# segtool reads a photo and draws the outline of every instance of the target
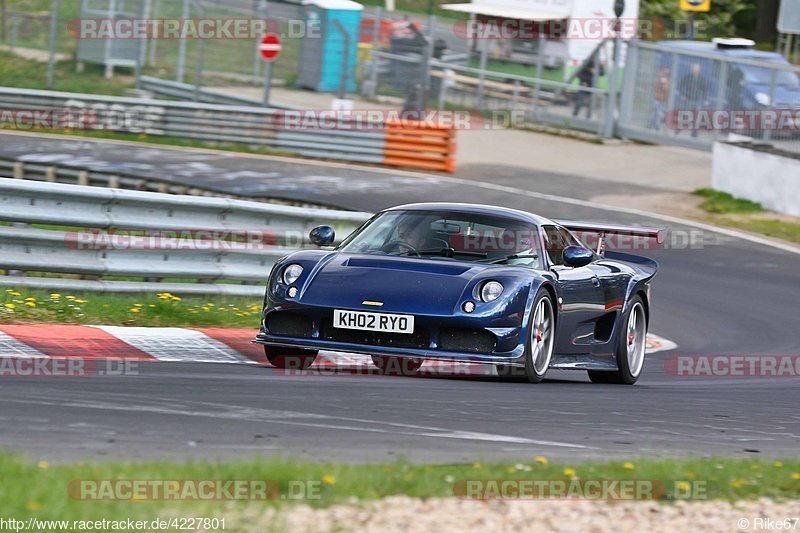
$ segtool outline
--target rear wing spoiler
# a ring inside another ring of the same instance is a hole
[[[603,255],[605,248],[606,235],[622,235],[655,240],[655,243],[659,245],[664,243],[668,232],[668,228],[659,228],[617,225],[570,221],[558,221],[558,223],[573,233],[577,233],[580,240],[585,241],[580,235],[588,233],[598,235],[596,253]]]

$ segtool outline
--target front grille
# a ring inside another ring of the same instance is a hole
[[[334,328],[331,320],[324,320],[321,325],[321,337],[326,340],[363,345],[370,345],[401,348],[424,349],[429,347],[430,341],[430,332],[423,328],[415,328],[414,334],[391,333]]]
[[[271,335],[306,338],[310,338],[313,333],[313,321],[309,318],[295,313],[285,312],[273,312],[268,315],[266,319],[266,325],[267,329]]]
[[[446,351],[487,354],[493,352],[496,344],[496,339],[494,335],[484,330],[476,329],[444,328],[440,331],[439,348]]]

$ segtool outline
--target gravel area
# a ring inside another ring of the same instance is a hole
[[[553,501],[472,501],[451,498],[422,500],[408,497],[391,497],[382,500],[333,506],[325,509],[314,509],[306,505],[296,505],[279,508],[249,508],[241,514],[231,517],[232,530],[251,531],[332,532],[349,531],[409,533],[413,532],[460,533],[467,531],[517,532],[527,530],[539,531],[617,533],[646,531],[650,533],[674,533],[686,531],[722,532],[776,530],[800,531],[800,524],[790,518],[800,516],[800,501],[777,502],[766,499],[731,503],[721,501],[662,503],[655,502]],[[789,518],[788,527],[774,524]]]

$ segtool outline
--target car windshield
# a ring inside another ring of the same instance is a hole
[[[338,250],[349,253],[418,257],[442,260],[454,260],[529,266],[540,266],[539,240],[536,225],[511,218],[484,215],[471,213],[409,210],[405,211],[388,211],[373,219],[359,231],[342,243]]]
[[[773,74],[774,72],[776,85],[781,86],[795,88],[800,87],[800,82],[797,75],[794,72],[777,70],[765,67],[758,67],[748,65],[739,67],[744,71],[746,82],[761,85],[770,85]],[[786,64],[782,62],[772,61],[768,61],[769,63]]]

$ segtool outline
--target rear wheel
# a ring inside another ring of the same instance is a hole
[[[373,362],[382,374],[389,375],[398,375],[409,376],[417,374],[424,361],[423,359],[415,358],[407,358],[372,355]]]
[[[589,379],[595,383],[633,384],[638,380],[645,360],[646,338],[648,324],[646,315],[641,297],[637,295],[631,301],[631,305],[623,323],[625,327],[621,328],[617,339],[616,360],[619,369],[615,371],[588,371]]]
[[[275,367],[280,369],[303,370],[307,369],[315,360],[319,350],[272,346],[264,345],[264,349],[267,360]]]

